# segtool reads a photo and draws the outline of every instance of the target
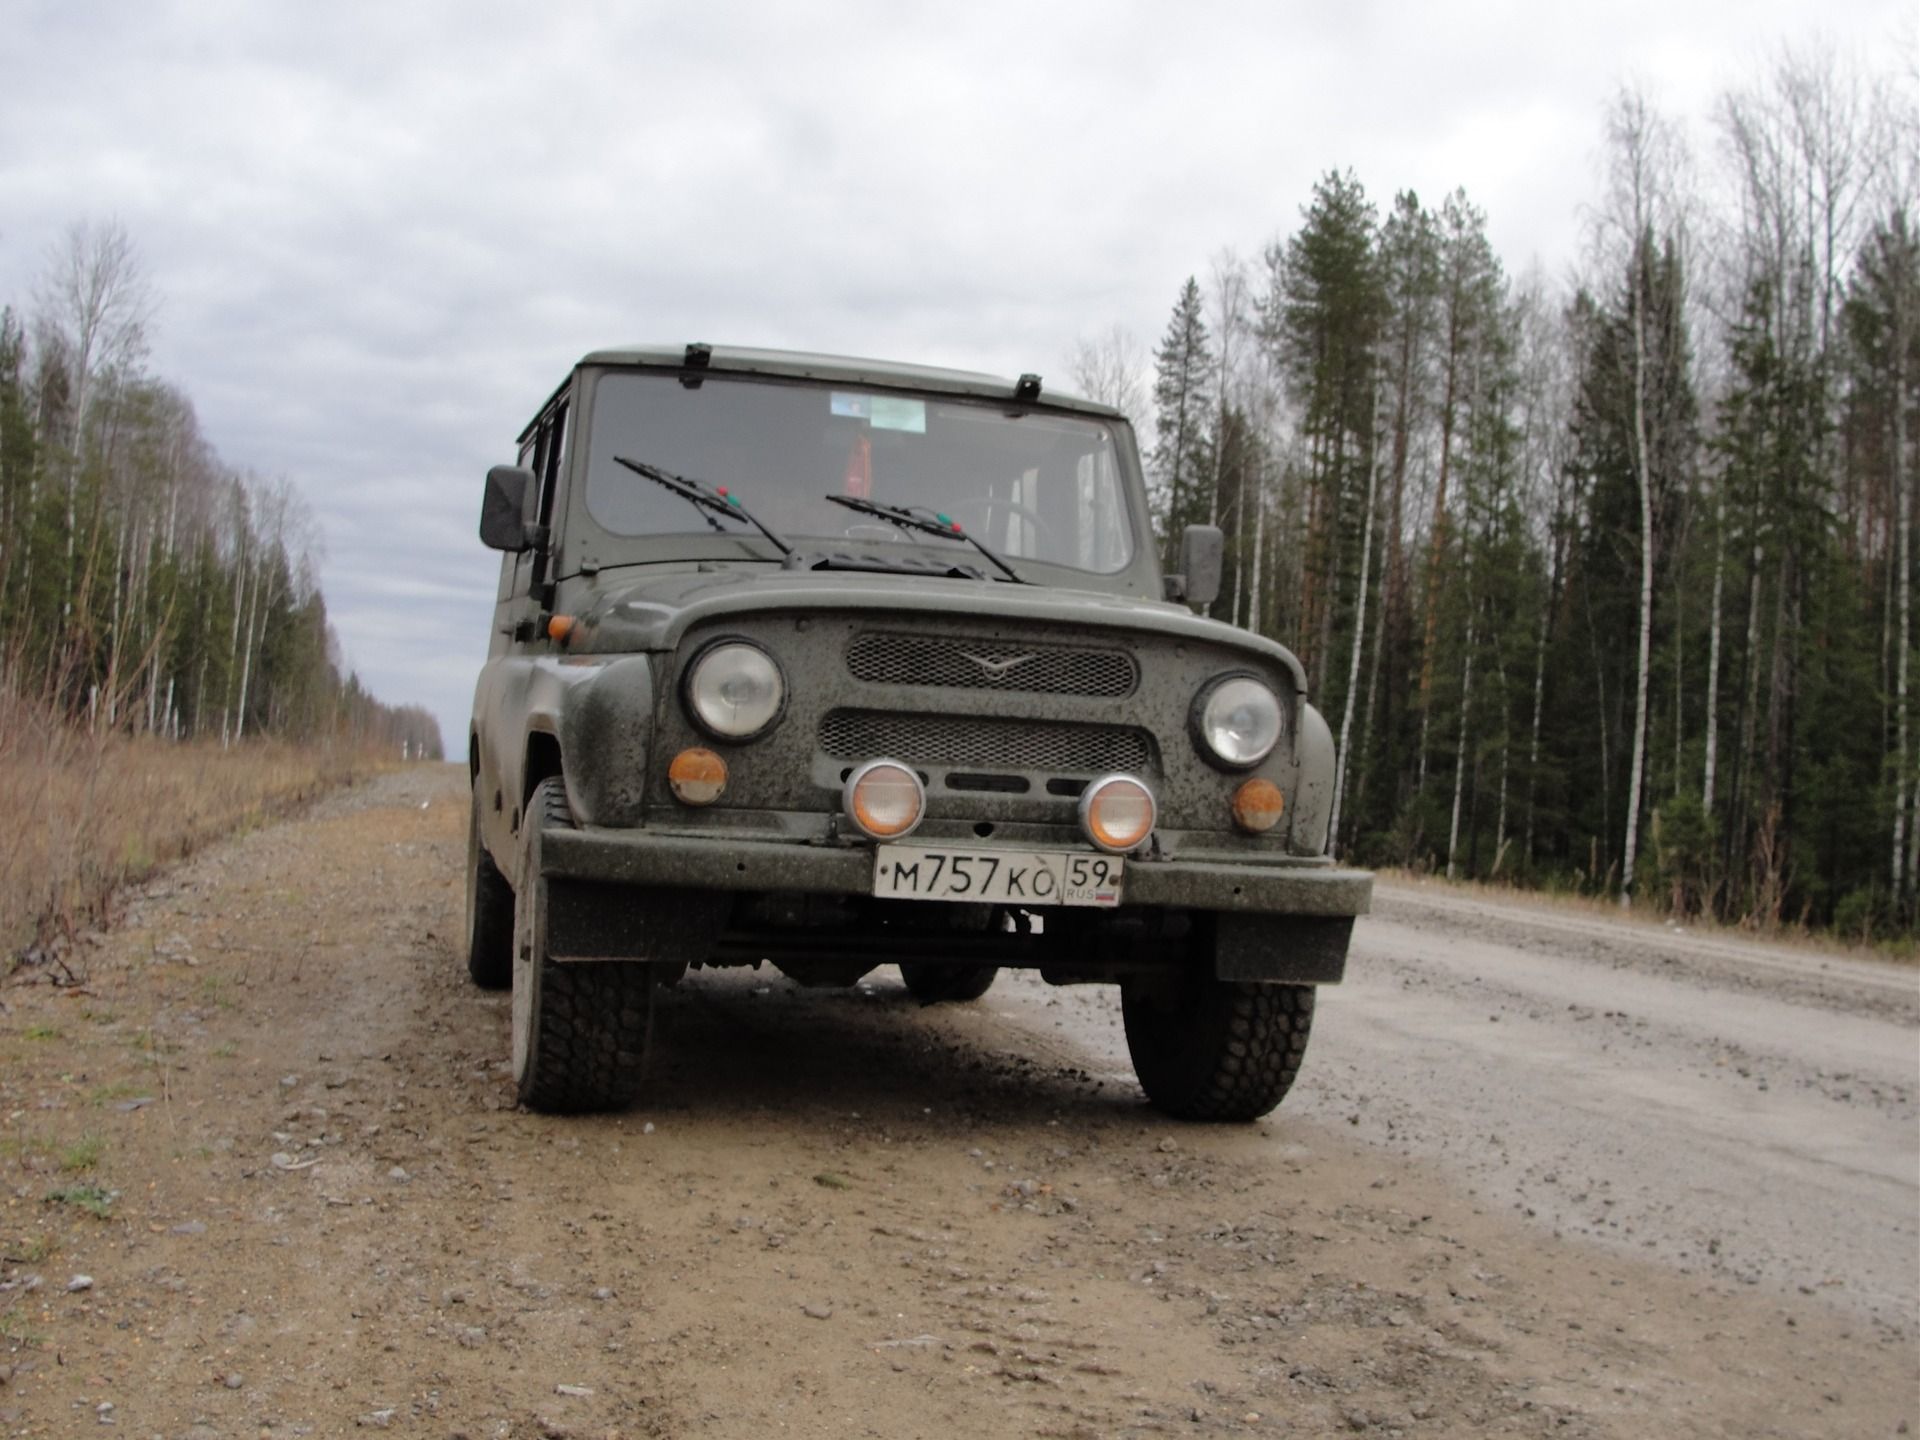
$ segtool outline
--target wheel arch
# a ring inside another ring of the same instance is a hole
[[[520,806],[523,814],[537,787],[543,780],[550,778],[561,779],[564,785],[564,767],[560,741],[553,732],[535,729],[528,734],[523,758]]]

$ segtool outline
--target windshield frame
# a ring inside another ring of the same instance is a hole
[[[1162,599],[1157,556],[1132,427],[1123,417],[1041,402],[993,401],[978,395],[926,385],[893,386],[822,372],[801,377],[730,371],[717,364],[709,370],[690,372],[679,366],[581,364],[575,374],[573,430],[577,440],[567,458],[567,492],[557,528],[555,574],[561,580],[618,567],[654,564],[761,564],[778,569],[782,558],[775,546],[749,526],[723,534],[706,527],[682,534],[624,535],[601,524],[587,504],[595,410],[606,378],[642,376],[654,383],[671,384],[682,378],[760,385],[785,385],[822,391],[848,389],[1051,416],[1108,429],[1117,481],[1130,531],[1131,557],[1121,569],[1103,574],[1028,556],[1014,558],[1023,578],[1048,586],[1092,590],[1153,599]],[[929,535],[908,542],[860,538],[833,545],[816,536],[789,535],[809,565],[830,551],[956,564],[984,571],[988,581],[1003,579],[970,544]],[[694,477],[716,486],[729,484],[727,475],[705,474]]]

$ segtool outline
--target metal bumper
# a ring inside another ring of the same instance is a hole
[[[872,893],[874,857],[872,848],[691,837],[639,831],[554,830],[541,837],[542,872],[549,877],[606,884],[722,891],[770,891],[865,895]],[[1331,868],[1324,863],[1240,864],[1206,860],[1125,861],[1124,908],[1155,907],[1234,914],[1348,918],[1368,913],[1373,879],[1370,872]]]

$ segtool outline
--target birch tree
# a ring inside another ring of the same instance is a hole
[[[1141,431],[1149,417],[1147,365],[1144,349],[1134,332],[1116,323],[1098,334],[1076,340],[1068,357],[1068,372],[1081,395],[1119,410]]]
[[[1639,595],[1634,713],[1620,884],[1621,905],[1630,904],[1633,893],[1646,754],[1654,585],[1655,436],[1653,419],[1655,374],[1660,365],[1648,311],[1653,298],[1657,245],[1674,258],[1673,274],[1684,285],[1684,233],[1676,190],[1682,153],[1678,135],[1652,109],[1644,95],[1629,89],[1617,94],[1607,121],[1608,167],[1607,201],[1599,219],[1601,248],[1627,275],[1627,319],[1631,337],[1629,395],[1632,431],[1632,457],[1639,498]],[[1680,297],[1669,295],[1668,304],[1684,304]]]
[[[66,581],[70,590],[74,581],[78,478],[84,455],[90,411],[103,375],[132,370],[144,357],[155,302],[130,237],[118,222],[79,221],[69,225],[49,254],[36,294],[37,319],[46,338],[65,352],[72,378],[72,433],[65,437],[66,537]],[[63,614],[71,614],[71,596],[63,605]]]

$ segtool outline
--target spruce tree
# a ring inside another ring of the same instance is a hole
[[[1212,423],[1215,410],[1214,371],[1200,289],[1192,276],[1181,289],[1156,356],[1154,393],[1156,441],[1149,461],[1154,518],[1161,531],[1163,560],[1176,569],[1179,538],[1185,525],[1206,520],[1208,489],[1214,472]]]

